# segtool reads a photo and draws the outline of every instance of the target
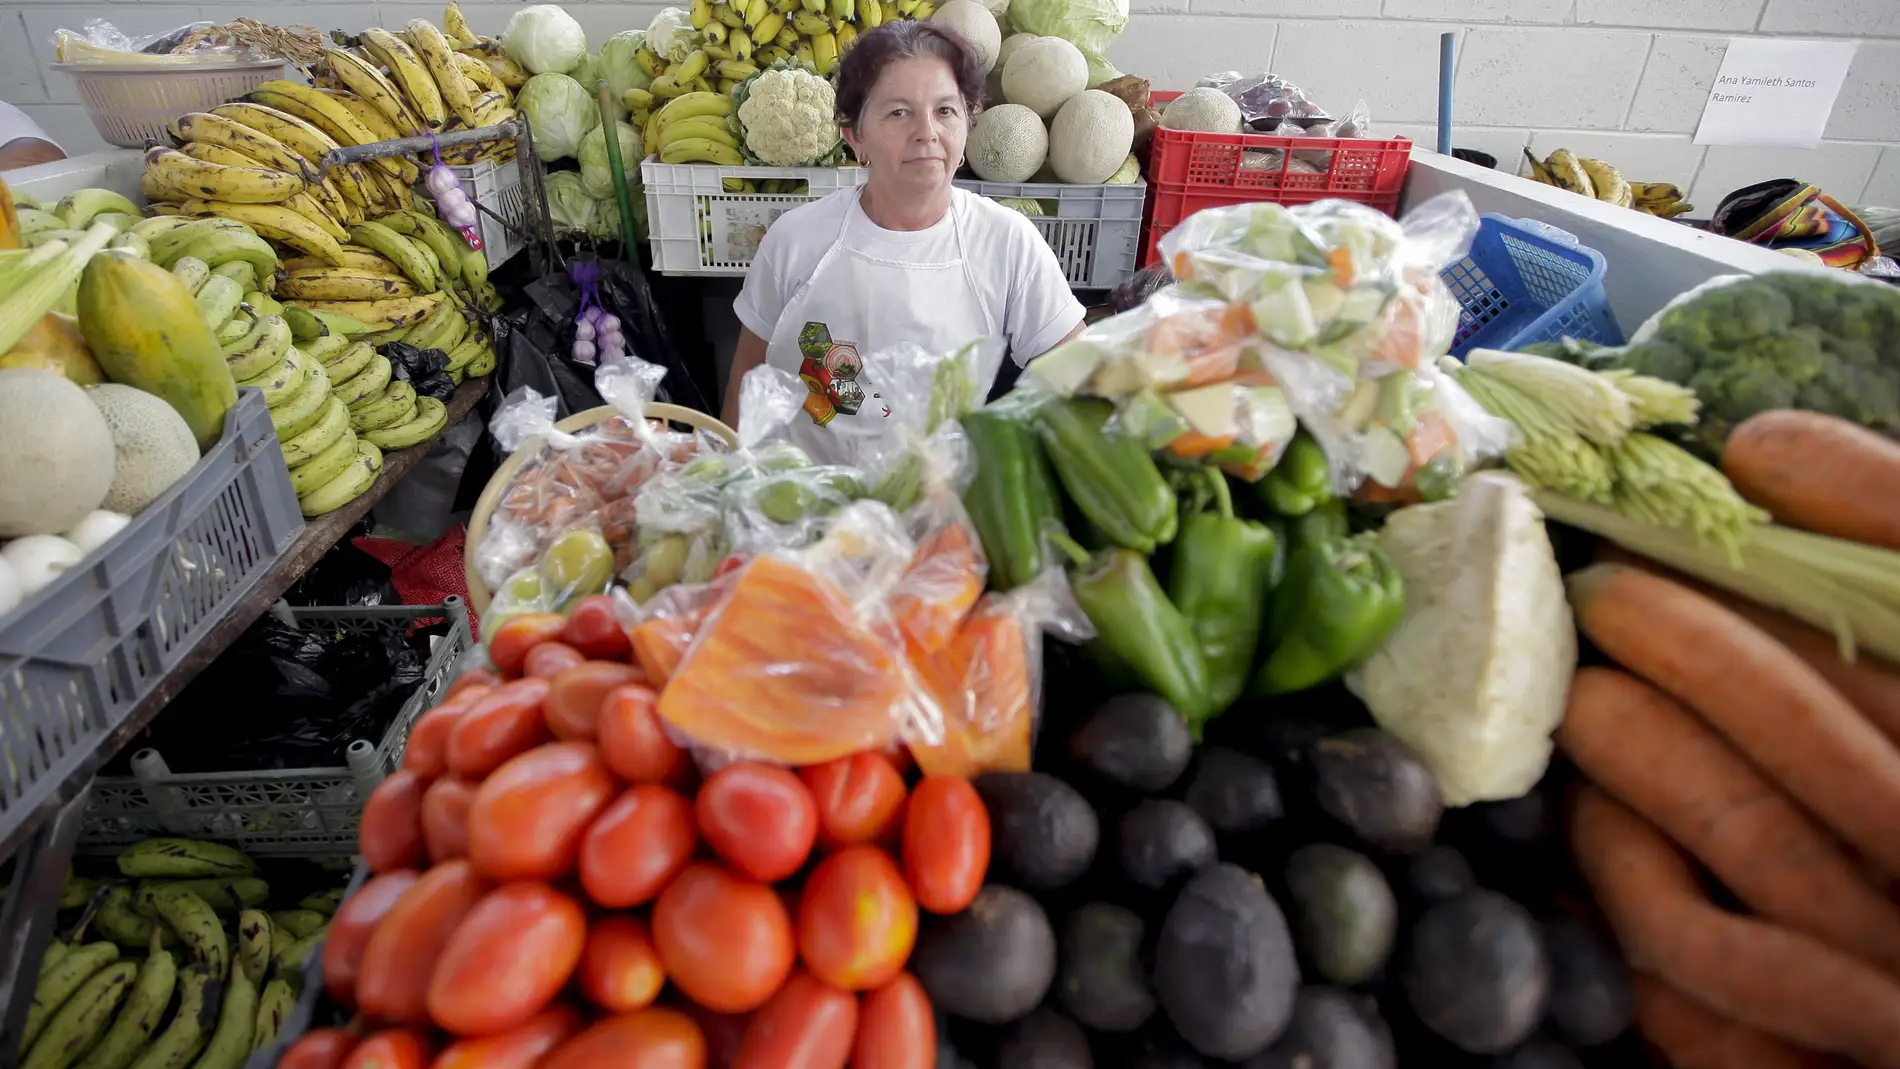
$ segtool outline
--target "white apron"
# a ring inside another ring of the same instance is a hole
[[[894,413],[879,386],[875,354],[892,345],[909,342],[934,352],[947,351],[997,333],[980,295],[968,256],[966,191],[953,188],[949,211],[957,257],[942,263],[908,263],[874,258],[847,246],[845,238],[853,212],[848,211],[839,235],[818,262],[810,277],[789,298],[767,343],[767,363],[798,375],[809,389],[803,411],[793,417],[789,438],[822,464],[848,461],[851,448],[840,438],[877,431],[879,423]]]

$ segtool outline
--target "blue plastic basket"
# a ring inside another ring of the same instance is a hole
[[[1441,276],[1462,307],[1452,354],[1461,357],[1472,348],[1514,350],[1535,343],[1557,341],[1566,336],[1602,345],[1622,345],[1624,337],[1607,302],[1603,284],[1606,267],[1604,256],[1582,245],[1570,233],[1538,221],[1486,213],[1467,258],[1446,268]]]

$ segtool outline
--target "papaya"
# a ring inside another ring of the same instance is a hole
[[[105,376],[89,351],[75,318],[50,311],[40,319],[12,349],[0,357],[0,369],[18,368],[54,371],[80,386],[96,385],[105,382]]]
[[[92,257],[83,272],[78,290],[77,311],[80,329],[97,362],[110,380],[157,394],[181,414],[202,450],[208,451],[219,439],[225,415],[237,400],[236,385],[210,327],[204,322],[191,291],[172,273],[147,260],[109,251]]]

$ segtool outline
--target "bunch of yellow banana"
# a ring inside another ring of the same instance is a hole
[[[728,166],[739,166],[745,163],[737,138],[728,127],[728,118],[737,110],[733,98],[728,94],[712,91],[697,91],[667,100],[646,119],[643,142],[647,152],[667,164],[713,163]]]
[[[1617,168],[1599,159],[1577,156],[1568,149],[1557,149],[1541,161],[1526,147],[1524,153],[1534,180],[1618,206],[1631,208],[1665,218],[1672,218],[1693,210],[1693,206],[1686,202],[1680,189],[1671,183],[1635,183],[1627,181]]]
[[[899,19],[928,19],[936,10],[938,0],[692,0],[690,24],[704,35],[704,43],[676,64],[643,47],[635,56],[653,81],[644,100],[647,104],[696,92],[729,93],[749,76],[775,63],[795,60],[829,76],[860,33]],[[636,126],[646,123],[633,100],[623,101],[633,113]]]

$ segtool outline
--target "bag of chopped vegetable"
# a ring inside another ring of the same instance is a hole
[[[1417,369],[1359,382],[1341,406],[1306,406],[1298,391],[1291,391],[1295,414],[1325,453],[1336,493],[1343,497],[1357,492],[1361,501],[1406,503],[1444,499],[1454,493],[1465,475],[1482,462],[1506,452],[1517,433],[1511,422],[1489,414],[1463,388],[1432,364]]]
[[[545,445],[544,449],[520,467],[498,499],[476,556],[476,568],[484,583],[498,593],[523,570],[532,566],[555,534],[590,520],[600,509],[604,499],[589,466],[579,463],[575,453],[582,439],[554,428],[555,397],[543,397],[525,385],[508,396],[491,420],[490,430],[502,448],[510,453]]]
[[[703,750],[727,757],[759,759],[794,766],[818,763],[901,740],[935,744],[943,739],[943,720],[938,701],[905,654],[904,638],[889,609],[890,594],[914,558],[916,548],[895,512],[875,501],[853,501],[832,517],[819,541],[799,549],[776,549],[754,555],[718,581],[724,589],[704,615],[683,658],[668,674],[657,707],[660,718]]]
[[[923,773],[972,777],[987,772],[1029,772],[1034,734],[1039,715],[1043,636],[1049,633],[1075,645],[1094,637],[1094,628],[1074,599],[1066,574],[1058,566],[1009,592],[987,594],[963,620],[946,646],[931,654],[911,644],[907,658],[935,696],[943,718],[941,740],[910,738],[908,748]]]

